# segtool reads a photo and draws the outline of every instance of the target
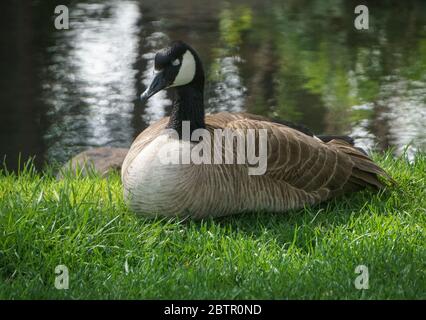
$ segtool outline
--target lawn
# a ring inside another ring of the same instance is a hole
[[[426,298],[426,193],[426,154],[418,154],[411,164],[403,157],[395,159],[388,155],[374,157],[397,181],[399,185],[378,193],[367,191],[334,200],[321,205],[279,214],[256,213],[201,221],[185,221],[141,218],[129,211],[123,202],[120,179],[117,174],[105,180],[95,176],[57,181],[51,171],[37,174],[30,165],[19,173],[0,172],[0,299],[64,298],[123,299],[206,299],[258,298],[263,299],[387,299]],[[56,265],[65,265],[69,271],[69,290],[55,289]],[[358,276],[354,269],[360,264],[368,267],[368,289],[358,290],[353,283]]]

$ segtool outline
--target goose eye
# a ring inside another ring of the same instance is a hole
[[[180,63],[179,59],[177,59],[173,61],[172,64],[174,66],[178,66]]]

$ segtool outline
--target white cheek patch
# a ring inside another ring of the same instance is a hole
[[[188,50],[187,50],[183,56],[182,61],[182,63],[178,73],[173,83],[170,87],[180,86],[185,85],[191,82],[193,79],[195,75],[196,68],[196,64],[195,59],[192,53]]]

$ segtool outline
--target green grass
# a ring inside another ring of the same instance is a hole
[[[57,182],[51,173],[38,174],[29,166],[18,174],[0,171],[0,299],[44,298],[111,298],[126,299],[205,298],[220,299],[224,298],[297,299],[303,298],[340,299],[369,299],[426,298],[426,232],[426,154],[419,154],[411,165],[405,158],[394,159],[390,156],[374,157],[400,184],[380,193],[364,192],[334,200],[322,205],[280,214],[256,213],[203,221],[151,220],[135,216],[123,203],[120,179],[117,174],[107,180],[96,177],[80,178],[68,178]],[[65,264],[70,270],[69,290],[58,290],[54,288],[55,266]],[[357,290],[354,285],[356,266],[361,264],[369,267],[369,290]]]

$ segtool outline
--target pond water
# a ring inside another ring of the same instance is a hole
[[[316,133],[352,134],[359,145],[369,149],[384,150],[392,146],[396,155],[406,150],[411,157],[418,149],[426,149],[426,1],[388,1],[386,7],[367,3],[369,10],[369,30],[356,30],[354,25],[356,1],[333,0],[321,1],[163,1],[159,0],[123,1],[46,1],[1,2],[0,7],[1,28],[0,77],[0,156],[7,159],[8,168],[16,169],[20,152],[23,160],[35,154],[37,166],[56,161],[62,162],[79,152],[91,147],[100,146],[128,147],[136,136],[151,123],[170,112],[171,101],[166,92],[159,93],[144,106],[137,99],[152,77],[152,59],[156,51],[172,40],[180,39],[192,44],[202,58],[207,76],[205,99],[208,111],[242,111],[295,121],[310,127]],[[54,29],[54,7],[59,4],[67,4],[70,14],[70,30]]]

